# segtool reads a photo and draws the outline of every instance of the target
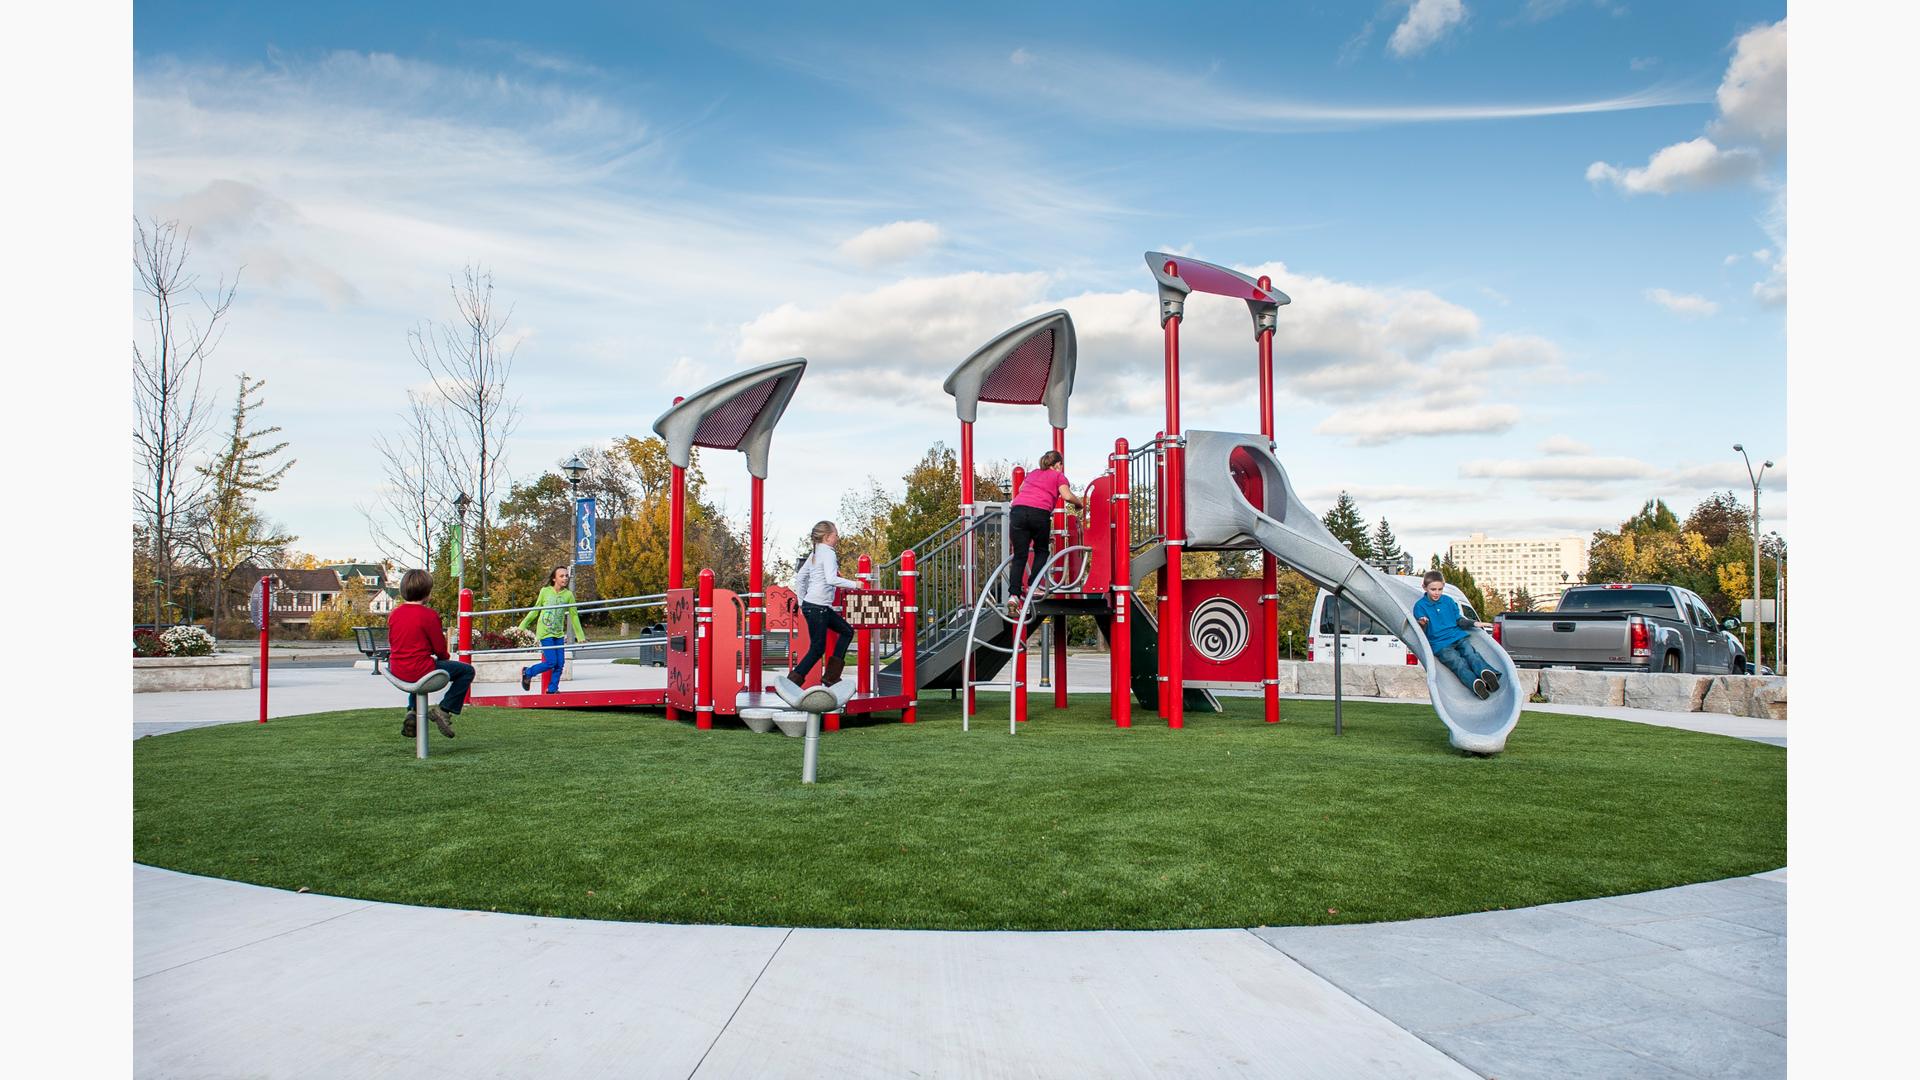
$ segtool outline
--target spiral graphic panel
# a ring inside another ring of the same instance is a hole
[[[1186,679],[1189,684],[1227,685],[1232,684],[1258,686],[1263,675],[1261,650],[1264,632],[1260,606],[1260,581],[1244,579],[1196,579],[1183,583],[1192,604],[1186,623]]]

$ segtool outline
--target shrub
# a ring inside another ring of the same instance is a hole
[[[482,631],[477,635],[476,648],[484,649],[532,648],[538,644],[532,631],[523,627],[515,626],[502,631]]]
[[[159,634],[151,630],[142,629],[133,631],[133,657],[159,657],[168,655],[167,646]]]
[[[167,655],[179,657],[212,655],[214,651],[214,638],[209,632],[198,626],[188,625],[169,628],[160,635]]]

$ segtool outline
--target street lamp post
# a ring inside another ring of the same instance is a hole
[[[464,518],[473,501],[466,492],[460,491],[453,502],[453,506],[456,512],[456,528],[454,532],[452,558],[457,569],[456,580],[456,598],[464,588]]]
[[[576,453],[561,467],[566,474],[571,493],[569,548],[570,554],[568,586],[575,591],[576,602],[578,598],[577,572],[579,516],[579,486],[588,469]],[[571,624],[573,620],[563,618],[563,633],[568,639],[572,636]]]
[[[1760,561],[1761,542],[1759,501],[1761,480],[1766,469],[1775,463],[1766,459],[1756,473],[1742,444],[1734,444],[1733,449],[1741,454],[1749,473],[1753,500],[1753,517],[1751,533],[1754,551],[1754,561],[1752,582],[1753,600],[1753,651],[1752,662],[1757,672],[1762,660],[1759,640],[1761,631],[1761,594]]]

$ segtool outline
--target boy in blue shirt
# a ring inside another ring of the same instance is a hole
[[[1425,595],[1414,604],[1413,613],[1425,631],[1436,658],[1472,689],[1477,698],[1485,699],[1499,689],[1499,675],[1482,658],[1472,646],[1469,631],[1473,623],[1462,616],[1458,604],[1444,593],[1444,577],[1439,571],[1428,571],[1423,578]]]

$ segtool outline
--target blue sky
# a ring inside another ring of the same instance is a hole
[[[1159,427],[1158,336],[1143,250],[1170,250],[1272,275],[1292,296],[1277,347],[1280,454],[1301,489],[1322,504],[1346,487],[1422,556],[1475,529],[1517,536],[1581,534],[1616,523],[1653,494],[1685,510],[1712,489],[1746,487],[1736,440],[1780,463],[1765,514],[1785,532],[1785,5],[1422,0],[1417,3],[1282,5],[1204,16],[1156,5],[974,6],[947,16],[844,4],[830,12],[496,6],[139,4],[135,8],[134,211],[194,225],[198,267],[210,276],[245,265],[232,325],[209,373],[220,388],[240,369],[268,379],[269,418],[284,426],[301,463],[264,508],[327,557],[374,552],[357,512],[378,465],[371,443],[422,378],[407,353],[407,328],[446,316],[445,278],[476,258],[492,269],[521,339],[513,385],[524,413],[507,466],[530,477],[582,444],[645,431],[671,397],[746,364],[805,354],[814,365],[775,443],[769,508],[784,542],[871,475],[891,485],[933,437],[953,441],[957,423],[939,382],[974,345],[1023,317],[1061,305],[1074,314],[1082,345],[1068,460],[1076,480],[1117,434],[1140,439]],[[1185,342],[1187,425],[1254,430],[1252,345],[1244,308],[1195,301]],[[1030,460],[1047,442],[1038,411],[983,410],[981,455]],[[745,510],[744,468],[716,460],[708,472],[733,509]]]

